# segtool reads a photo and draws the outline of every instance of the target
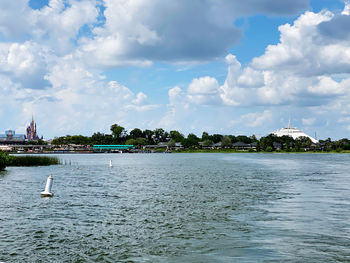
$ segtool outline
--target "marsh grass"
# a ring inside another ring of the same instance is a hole
[[[9,156],[7,166],[41,166],[56,165],[61,163],[57,157],[41,156],[37,156],[25,155],[23,156]]]

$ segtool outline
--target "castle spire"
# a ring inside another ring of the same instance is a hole
[[[28,127],[27,126],[26,134],[27,136],[25,137],[29,140],[36,140],[38,139],[37,132],[37,126],[34,120],[34,117],[32,113],[32,120]]]

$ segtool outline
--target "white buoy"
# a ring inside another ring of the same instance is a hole
[[[42,193],[41,191],[41,196],[44,197],[52,197],[53,195],[53,193],[51,191],[53,181],[53,177],[51,174],[47,179],[45,189]]]
[[[112,165],[112,160],[110,160],[109,166],[110,168],[114,165]]]

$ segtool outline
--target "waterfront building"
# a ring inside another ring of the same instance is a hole
[[[40,140],[39,139],[39,138],[37,134],[37,127],[35,121],[34,123],[34,119],[32,116],[32,120],[31,123],[27,126],[26,131],[26,139],[30,141]]]
[[[134,145],[93,145],[92,150],[95,152],[117,152],[128,151],[134,149],[135,149]]]
[[[316,139],[306,134],[300,130],[295,127],[291,127],[290,125],[290,121],[289,120],[288,127],[284,128],[271,133],[279,137],[285,136],[289,136],[295,139],[302,137],[306,137],[311,139],[310,140],[314,143],[316,143],[320,142]]]
[[[5,130],[5,134],[0,134],[0,144],[5,145],[22,144],[24,143],[25,139],[25,135],[23,134],[16,134],[14,130],[7,130],[6,132]]]

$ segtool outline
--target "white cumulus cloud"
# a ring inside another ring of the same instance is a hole
[[[187,90],[188,101],[197,104],[207,105],[220,103],[219,90],[219,86],[218,81],[214,78],[207,76],[208,77],[204,77],[197,79],[193,79],[189,86]]]

